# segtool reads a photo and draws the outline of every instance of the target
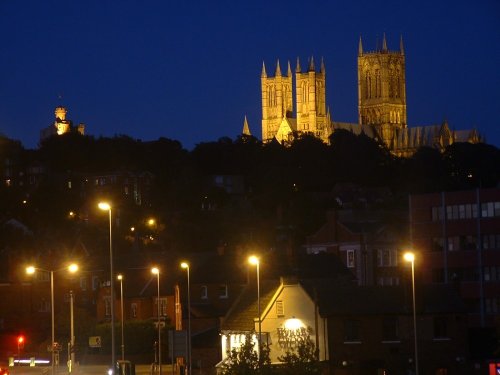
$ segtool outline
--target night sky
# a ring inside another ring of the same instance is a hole
[[[358,40],[362,37],[365,51],[375,49],[385,32],[389,49],[399,49],[399,35],[403,35],[406,57],[407,106],[409,126],[438,124],[447,119],[452,129],[469,129],[475,127],[486,137],[488,143],[500,146],[500,4],[499,0],[443,1],[349,1],[319,0],[295,1],[258,1],[80,0],[50,1],[0,0],[0,133],[10,138],[20,140],[26,148],[37,148],[40,130],[54,122],[54,107],[61,105],[68,107],[68,116],[75,124],[86,123],[86,134],[98,137],[123,134],[146,141],[164,137],[177,140],[188,150],[200,142],[214,141],[223,136],[234,138],[241,133],[244,116],[247,115],[252,134],[260,138],[261,101],[260,96],[260,76],[263,60],[270,75],[274,72],[276,60],[280,59],[282,71],[286,71],[286,61],[291,60],[293,70],[298,56],[305,67],[311,54],[317,62],[324,58],[327,76],[327,102],[334,121],[357,122],[357,62]]]

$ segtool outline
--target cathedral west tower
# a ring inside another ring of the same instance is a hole
[[[296,77],[296,91],[297,119],[296,130],[300,133],[310,133],[326,142],[331,133],[331,127],[327,120],[326,105],[326,74],[323,59],[321,62],[320,72],[316,72],[313,57],[311,57],[307,71],[302,72],[299,60],[297,58]]]
[[[262,111],[262,138],[263,142],[270,142],[276,135],[283,119],[291,117],[293,112],[292,74],[289,62],[287,76],[282,76],[280,65],[278,60],[274,77],[268,77],[264,63],[262,68],[261,79]]]
[[[358,57],[358,108],[360,125],[369,125],[374,127],[382,141],[391,149],[396,131],[407,127],[406,97],[405,68],[405,58],[402,39],[400,40],[400,51],[388,51],[386,39],[384,34],[382,49],[364,53],[361,38],[359,42]]]

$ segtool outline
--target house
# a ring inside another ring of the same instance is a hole
[[[329,253],[336,254],[356,278],[359,285],[399,285],[401,277],[399,264],[401,256],[400,251],[407,242],[406,237],[406,228],[401,228],[401,223],[406,220],[399,212],[385,212],[363,209],[345,209],[330,211],[327,215],[327,220],[317,231],[307,238],[307,242],[303,247],[307,254]]]

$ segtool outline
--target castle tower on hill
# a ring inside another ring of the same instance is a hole
[[[41,130],[40,135],[40,141],[44,141],[44,140],[56,135],[62,135],[71,132],[76,132],[84,136],[85,130],[85,124],[81,123],[75,127],[74,127],[72,122],[66,118],[67,114],[67,109],[62,106],[57,106],[54,111],[55,119],[53,123],[49,126]]]
[[[315,67],[314,58],[310,57],[307,70],[303,71],[298,58],[295,72],[295,92],[292,91],[293,78],[289,61],[286,75],[282,75],[281,68],[278,60],[274,77],[267,75],[265,64],[263,63],[261,77],[262,109],[262,141],[266,143],[275,140],[286,145],[302,134],[311,134],[327,143],[331,135],[338,130],[347,130],[357,135],[363,134],[383,143],[392,154],[407,157],[412,155],[422,146],[437,148],[441,151],[455,142],[464,142],[477,143],[483,141],[483,137],[475,130],[452,130],[446,121],[439,124],[411,127],[407,126],[405,54],[402,37],[398,51],[388,50],[386,39],[384,34],[381,48],[377,47],[375,51],[364,52],[361,37],[358,48],[358,123],[332,121],[326,102],[326,72],[323,60],[318,72]],[[295,99],[295,113],[293,97]]]
[[[384,143],[389,146],[394,138],[395,130],[407,128],[406,99],[405,64],[405,58],[402,37],[399,51],[389,51],[384,33],[382,49],[371,52],[364,52],[361,37],[359,41],[358,60],[358,101],[359,125],[370,125],[374,127]]]

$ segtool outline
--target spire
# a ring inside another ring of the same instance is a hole
[[[281,76],[281,72],[279,60],[278,58],[277,63],[275,74],[275,76]]]
[[[242,132],[242,135],[249,136],[251,136],[251,134],[248,123],[246,115],[245,114],[244,121]]]
[[[359,43],[358,50],[358,54],[359,56],[363,55],[363,53],[362,38],[360,34]]]
[[[301,69],[299,57],[297,57],[296,71],[296,73],[300,73],[301,71]]]
[[[401,34],[400,39],[400,52],[403,56],[404,55],[404,51],[403,38]]]
[[[289,59],[288,61],[287,76],[290,77],[292,76],[291,65]]]
[[[384,31],[383,35],[382,50],[383,52],[387,52],[388,48],[387,50],[387,45],[385,33]]]
[[[264,61],[263,60],[262,69],[261,77],[267,77],[267,75]]]
[[[311,71],[315,71],[314,58],[312,55],[309,63],[309,67],[308,70]]]
[[[325,74],[325,66],[324,61],[322,56],[321,60],[320,73]]]

